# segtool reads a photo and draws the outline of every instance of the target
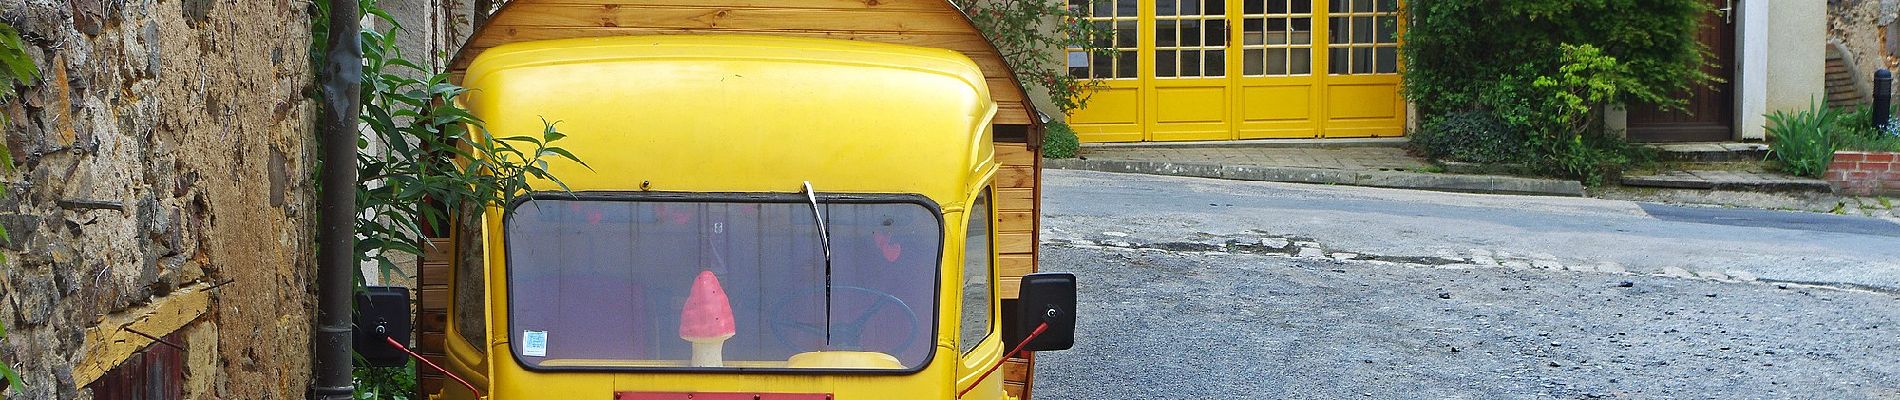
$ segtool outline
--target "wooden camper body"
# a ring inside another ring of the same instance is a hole
[[[704,35],[737,34],[822,38],[887,43],[954,50],[978,63],[999,110],[993,120],[995,160],[1001,165],[995,177],[998,291],[1005,302],[1004,313],[1010,313],[1007,300],[1016,298],[1020,276],[1036,271],[1040,196],[1040,120],[1021,85],[1014,78],[1000,54],[957,8],[945,1],[910,0],[514,0],[490,17],[455,57],[449,67],[458,85],[471,62],[488,49],[509,43],[575,38],[644,35]],[[444,341],[450,302],[451,243],[446,238],[435,239],[420,268],[418,280],[420,350],[438,361],[445,356]],[[1033,384],[1033,359],[1028,356],[1007,360],[1000,374],[1005,377],[1005,388],[1011,395],[1026,398]],[[446,381],[440,374],[420,369],[420,392],[436,393]]]

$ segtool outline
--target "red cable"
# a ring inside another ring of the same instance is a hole
[[[1015,347],[1012,351],[1005,355],[1004,359],[1015,357],[1028,343],[1041,334],[1045,332],[1049,325],[1046,321],[1040,324],[1036,329]],[[1005,363],[1000,360],[998,363],[988,368],[983,374],[979,376],[971,386],[957,393],[959,399],[979,385],[981,381],[989,376]]]
[[[410,350],[392,337],[385,336],[387,343],[404,352],[432,368],[457,381],[466,387],[474,394],[481,398],[486,398],[475,386],[457,375],[439,366],[420,355]]]

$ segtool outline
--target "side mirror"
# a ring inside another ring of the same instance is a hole
[[[356,294],[353,324],[354,351],[374,367],[395,367],[406,366],[408,359],[407,354],[390,345],[384,338],[393,338],[407,346],[411,333],[410,300],[409,289],[400,287],[368,287]]]
[[[1076,275],[1069,273],[1036,273],[1023,276],[1019,290],[1019,297],[1016,301],[1016,327],[1006,337],[1006,346],[1021,343],[1041,325],[1047,323],[1048,327],[1023,347],[1023,351],[1045,351],[1066,350],[1073,347],[1076,304]]]

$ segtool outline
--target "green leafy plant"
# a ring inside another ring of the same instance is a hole
[[[1045,124],[1044,143],[1041,151],[1044,157],[1054,159],[1075,158],[1080,146],[1079,139],[1070,126],[1065,123],[1057,121],[1052,121]]]
[[[1522,134],[1522,162],[1533,171],[1548,175],[1577,179],[1589,185],[1601,184],[1633,164],[1653,159],[1643,149],[1603,132],[1600,111],[1626,95],[1631,87],[1640,85],[1629,66],[1592,45],[1563,45],[1557,47],[1559,64],[1553,70],[1539,74],[1528,71],[1502,78],[1487,90],[1472,110],[1452,113],[1448,115],[1488,114]],[[1444,146],[1443,152],[1479,152],[1483,146],[1496,146],[1500,143],[1482,141],[1448,142],[1431,137],[1435,132],[1427,132],[1426,143]],[[1503,160],[1493,159],[1479,162],[1499,162]]]
[[[1894,152],[1900,152],[1900,133],[1895,132],[1900,129],[1900,119],[1890,121],[1888,129],[1882,130],[1874,124],[1872,108],[1866,105],[1859,105],[1852,109],[1841,112],[1837,119],[1831,136],[1836,150]],[[1900,114],[1890,113],[1891,116]]]
[[[562,183],[547,171],[547,159],[557,158],[580,162],[571,152],[551,144],[565,137],[552,122],[544,122],[544,130],[538,136],[495,136],[479,120],[452,100],[467,90],[448,82],[450,74],[430,71],[401,56],[394,38],[401,29],[400,25],[383,32],[364,31],[363,137],[359,142],[358,166],[362,185],[358,185],[357,255],[380,266],[385,274],[395,270],[394,253],[422,254],[423,230],[440,231],[447,219],[442,210],[460,209],[462,205],[485,206],[505,204],[529,190],[529,181],[539,179]]]
[[[19,93],[13,89],[33,84],[39,78],[39,71],[26,52],[26,48],[19,32],[10,25],[0,22],[0,89],[0,102],[9,101]],[[0,360],[0,376],[3,376],[9,387],[20,388],[25,386],[18,374],[6,363]],[[0,141],[0,173],[12,173],[15,165],[5,141]],[[0,240],[11,240],[4,228],[0,226]],[[8,196],[8,187],[0,183],[0,197]],[[5,338],[5,321],[0,321],[0,338]],[[5,113],[0,113],[0,126],[5,126],[7,121]],[[5,261],[4,255],[0,255],[0,261]]]
[[[1509,125],[1492,113],[1480,111],[1465,111],[1438,117],[1427,122],[1411,134],[1410,147],[1429,159],[1490,164],[1503,164],[1520,163],[1529,157],[1528,139],[1517,129]]]
[[[1565,63],[1563,47],[1589,45],[1621,63],[1629,71],[1628,80],[1612,98],[1613,102],[1682,105],[1685,101],[1672,95],[1714,81],[1703,69],[1709,53],[1697,40],[1701,21],[1710,6],[1703,0],[1412,0],[1407,2],[1405,44],[1401,49],[1405,56],[1404,92],[1427,116],[1470,109],[1486,103],[1496,86],[1528,84],[1540,76],[1551,76]]]
[[[1092,93],[1104,85],[1100,80],[1072,78],[1068,73],[1064,49],[1075,48],[1093,54],[1106,54],[1114,51],[1108,47],[1109,27],[1088,22],[1082,13],[1088,8],[1088,0],[1078,0],[1072,5],[1046,0],[952,0],[953,4],[962,10],[997,48],[1020,82],[1046,91],[1053,105],[1065,114],[1084,108]]]
[[[1777,111],[1766,116],[1768,121],[1767,134],[1771,143],[1770,158],[1775,159],[1785,172],[1801,176],[1818,177],[1822,175],[1832,160],[1835,148],[1833,131],[1838,128],[1840,112],[1812,101],[1807,110],[1791,112]]]
[[[417,64],[399,51],[396,38],[404,28],[372,0],[358,1],[364,16],[392,26],[382,32],[366,29],[360,33],[364,60],[357,166],[359,173],[354,248],[358,263],[374,263],[384,275],[397,272],[396,255],[421,256],[425,232],[446,230],[447,210],[465,210],[505,204],[528,192],[532,181],[545,180],[566,188],[560,179],[548,171],[549,160],[562,159],[586,165],[568,151],[554,144],[566,136],[546,120],[539,135],[495,135],[481,121],[453,100],[467,90],[449,82],[450,74]],[[405,399],[415,391],[415,367],[373,368],[358,362],[354,372],[358,399]],[[327,2],[318,2],[312,32],[327,32]],[[313,36],[313,49],[321,49],[328,38],[321,34]],[[359,269],[354,279],[359,288],[367,282]],[[313,51],[312,60],[320,61],[323,54]]]
[[[414,393],[417,383],[416,366],[413,360],[409,361],[407,365],[402,367],[382,368],[375,368],[363,367],[366,363],[358,357],[356,363],[357,367],[352,369],[352,377],[358,384],[355,392],[352,397],[361,400],[409,400]]]
[[[1412,0],[1406,13],[1404,95],[1417,105],[1425,121],[1439,121],[1459,113],[1489,113],[1524,135],[1527,150],[1524,163],[1538,173],[1573,178],[1595,185],[1631,166],[1654,158],[1650,154],[1603,131],[1601,112],[1612,104],[1655,104],[1680,110],[1686,101],[1674,95],[1715,80],[1703,70],[1709,52],[1696,40],[1707,4],[1701,0]],[[1482,142],[1454,142],[1445,146],[1489,146]],[[1459,151],[1441,147],[1440,154]],[[1426,136],[1442,132],[1421,130]],[[1424,137],[1429,144],[1440,138]]]

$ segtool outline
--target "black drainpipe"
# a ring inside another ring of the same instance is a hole
[[[328,41],[321,73],[322,111],[317,132],[322,152],[320,177],[321,191],[319,210],[317,293],[318,308],[313,340],[314,375],[311,391],[311,398],[345,400],[352,396],[352,329],[353,271],[355,267],[353,226],[358,174],[355,167],[362,76],[359,9],[356,0],[330,0]]]

